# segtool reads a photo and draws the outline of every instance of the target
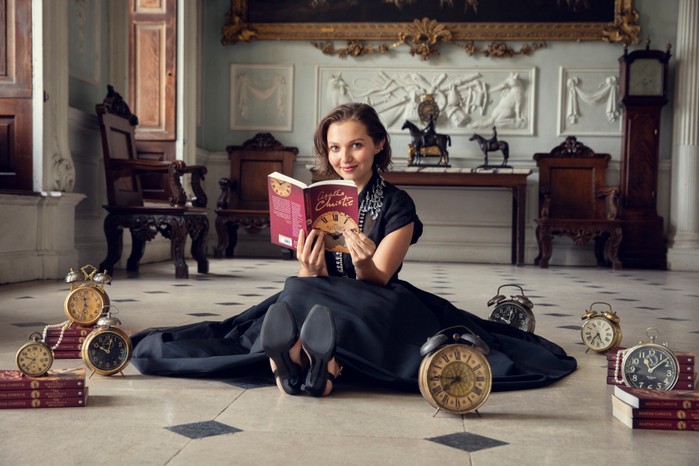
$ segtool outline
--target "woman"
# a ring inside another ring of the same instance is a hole
[[[167,375],[210,376],[237,373],[268,356],[280,390],[290,394],[307,393],[317,396],[329,394],[342,366],[371,380],[416,389],[421,346],[429,337],[446,327],[465,325],[490,346],[489,360],[493,374],[493,391],[532,388],[547,385],[567,375],[575,369],[576,361],[556,345],[531,333],[523,332],[506,325],[481,319],[455,307],[447,301],[399,279],[398,274],[408,249],[422,235],[422,225],[416,213],[414,203],[407,193],[384,181],[379,174],[391,165],[390,139],[374,108],[357,103],[337,106],[319,123],[314,138],[314,148],[320,173],[354,181],[359,190],[360,232],[345,232],[344,239],[350,253],[331,253],[324,250],[322,233],[315,230],[300,236],[297,251],[300,268],[298,275],[287,279],[283,290],[237,316],[219,323],[207,322],[170,329],[150,329],[135,335],[134,365],[144,373]]]

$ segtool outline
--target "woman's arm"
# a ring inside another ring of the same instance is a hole
[[[349,231],[344,231],[345,241],[350,253],[356,272],[356,278],[383,286],[387,284],[398,269],[406,256],[413,234],[414,224],[412,222],[386,235],[377,247],[372,240],[363,233],[356,233]]]

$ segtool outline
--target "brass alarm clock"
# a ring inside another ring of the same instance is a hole
[[[422,395],[430,405],[437,409],[435,414],[441,410],[454,414],[463,414],[478,410],[486,401],[492,389],[492,372],[486,357],[489,351],[487,344],[465,326],[455,326],[443,330],[427,340],[420,349],[420,354],[423,358],[420,365],[418,376],[419,389]]]
[[[487,302],[488,306],[496,305],[491,312],[488,320],[490,320],[507,324],[524,331],[533,332],[536,324],[535,317],[532,311],[533,303],[525,295],[521,286],[514,284],[506,284],[499,287],[496,295]],[[512,295],[508,298],[499,292],[504,287],[514,287],[520,290],[520,295]]]
[[[590,350],[601,353],[605,352],[619,345],[622,340],[622,331],[620,325],[620,318],[612,309],[611,305],[605,302],[594,302],[582,316],[583,323],[581,330],[581,337],[583,342],[587,347],[586,353]],[[592,309],[596,305],[606,305],[609,309],[600,313]]]
[[[646,333],[651,342],[640,342],[636,346],[617,352],[615,368],[615,380],[618,384],[622,381],[628,387],[661,390],[672,390],[679,379],[680,366],[677,358],[672,350],[668,348],[667,343],[658,344],[654,341],[660,333],[654,328],[647,328]],[[621,371],[621,379],[618,378]]]
[[[98,273],[95,267],[88,264],[80,269],[78,273],[71,268],[65,279],[66,282],[71,284],[71,290],[64,302],[64,311],[67,317],[73,322],[85,327],[95,324],[100,317],[103,307],[109,305],[109,298],[104,289],[104,284],[111,284],[111,278],[105,270],[103,273]]]
[[[112,312],[107,309],[114,306],[105,306],[103,315],[97,322],[96,328],[88,335],[83,343],[81,354],[83,361],[92,372],[90,377],[96,373],[102,375],[109,376],[122,371],[129,364],[133,350],[133,346],[129,336],[118,326],[122,324],[117,318],[112,316]]]
[[[29,337],[30,341],[24,344],[18,351],[16,355],[16,363],[18,368],[24,375],[32,377],[39,377],[45,375],[52,366],[54,359],[53,351],[50,346],[43,341],[41,333],[33,332]]]

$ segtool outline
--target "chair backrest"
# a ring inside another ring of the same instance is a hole
[[[551,219],[607,219],[605,196],[600,195],[600,191],[606,187],[606,170],[610,158],[610,154],[597,154],[588,147],[578,142],[575,137],[569,136],[563,143],[555,148],[549,153],[538,153],[534,155],[539,171],[539,215]]]
[[[293,147],[286,147],[278,141],[269,133],[259,133],[241,145],[233,145],[226,148],[229,156],[231,171],[230,171],[228,208],[240,210],[265,210],[269,209],[268,200],[267,175],[275,171],[282,173],[289,176],[293,176],[293,168],[299,148]]]
[[[125,170],[111,161],[118,159],[131,160],[136,160],[136,147],[134,137],[135,126],[138,125],[138,119],[131,111],[120,95],[109,84],[107,96],[102,103],[95,106],[101,133],[104,165],[106,177],[108,204],[115,206],[136,206],[143,205],[143,196],[139,178],[132,170]]]

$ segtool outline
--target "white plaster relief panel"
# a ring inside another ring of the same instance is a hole
[[[621,134],[621,114],[622,110],[619,93],[619,72],[617,68],[570,68],[560,67],[558,119],[559,121],[558,136],[575,135],[617,136]]]
[[[230,83],[231,87],[230,118],[230,129],[237,130],[292,131],[293,101],[293,66],[281,65],[250,65],[232,64],[231,69]]]
[[[490,129],[495,125],[501,135],[532,135],[534,131],[534,107],[536,83],[536,68],[487,69],[477,68],[468,68],[428,70],[402,69],[384,69],[352,67],[330,67],[318,66],[317,71],[317,121],[337,104],[349,102],[363,102],[373,105],[391,133],[401,132],[401,127],[406,120],[421,125],[417,110],[424,96],[429,94],[438,105],[440,112],[436,127],[450,134],[470,134],[477,130]]]

